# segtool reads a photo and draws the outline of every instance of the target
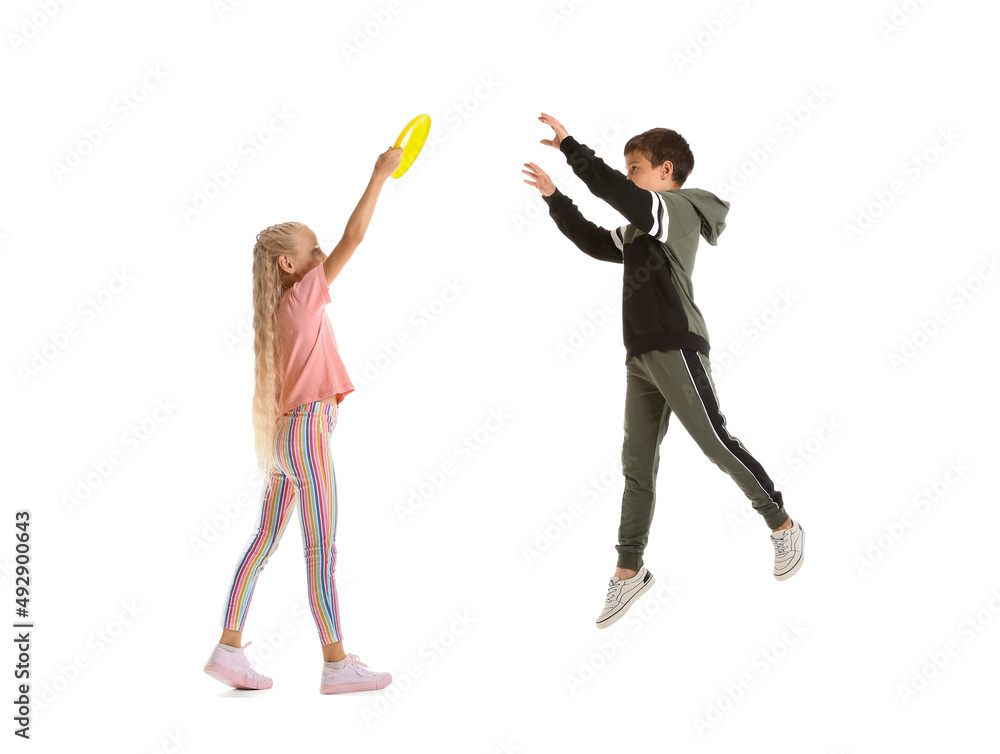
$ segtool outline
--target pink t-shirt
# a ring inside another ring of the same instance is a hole
[[[302,279],[284,292],[278,307],[278,335],[285,347],[286,367],[284,373],[284,385],[279,411],[283,414],[303,404],[336,394],[338,405],[354,388],[339,352],[331,323],[324,309],[331,299],[322,262],[304,275]]]

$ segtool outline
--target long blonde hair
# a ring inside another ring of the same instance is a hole
[[[300,222],[291,221],[270,226],[258,234],[253,251],[253,317],[255,364],[255,387],[253,399],[253,423],[256,454],[260,470],[266,475],[275,463],[275,444],[279,414],[279,403],[283,388],[283,373],[279,365],[283,364],[283,347],[277,332],[278,305],[285,290],[293,283],[278,266],[278,257],[283,254],[294,256],[299,232],[308,226]]]

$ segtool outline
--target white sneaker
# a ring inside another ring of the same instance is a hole
[[[638,597],[644,593],[655,584],[655,579],[645,566],[642,566],[634,576],[628,579],[610,578],[609,585],[605,606],[596,622],[597,628],[602,629],[611,625],[621,618]]]
[[[771,533],[771,538],[775,549],[774,576],[778,581],[787,579],[796,573],[800,568],[803,562],[804,529],[800,526],[798,522],[793,520],[793,524],[790,528]]]
[[[391,674],[372,671],[354,654],[348,652],[344,668],[337,670],[329,668],[324,665],[321,680],[320,693],[331,694],[377,690],[383,688],[391,683]]]

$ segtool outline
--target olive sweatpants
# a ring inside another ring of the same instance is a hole
[[[622,464],[625,479],[618,544],[618,567],[635,570],[641,567],[655,506],[656,479],[659,463],[659,450],[672,412],[711,461],[728,474],[750,500],[770,529],[779,528],[788,518],[781,496],[762,467],[727,429],[716,395],[708,357],[693,349],[653,350],[628,359]]]

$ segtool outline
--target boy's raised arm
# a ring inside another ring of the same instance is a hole
[[[549,176],[539,166],[532,162],[527,162],[521,172],[530,177],[523,182],[539,189],[553,219],[562,233],[583,251],[594,258],[604,261],[623,263],[623,228],[610,231],[587,220],[569,198],[557,189]]]
[[[588,255],[596,259],[623,264],[623,248],[622,227],[610,231],[586,219],[568,196],[556,189],[550,196],[542,196],[549,208],[549,212],[560,231]]]
[[[588,147],[577,141],[574,137],[567,135],[561,139],[559,147],[576,175],[586,184],[592,193],[607,202],[640,230],[662,241],[667,237],[668,213],[663,199],[658,193],[640,188],[626,178],[624,174],[610,167]]]

